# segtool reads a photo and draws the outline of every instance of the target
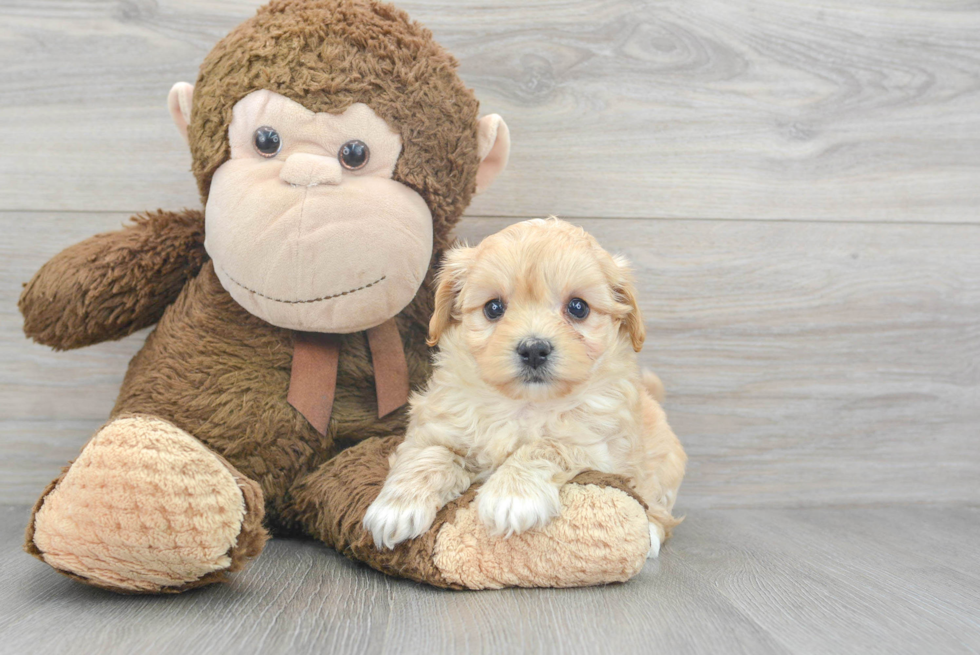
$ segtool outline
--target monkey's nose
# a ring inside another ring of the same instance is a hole
[[[517,347],[517,353],[521,357],[522,363],[528,366],[532,369],[538,369],[546,363],[548,355],[552,352],[552,345],[550,341],[542,339],[533,338],[524,340],[519,343]]]
[[[342,169],[337,158],[303,153],[297,153],[289,156],[286,160],[280,172],[280,179],[288,184],[306,187],[328,184],[335,185],[340,183],[342,178]]]

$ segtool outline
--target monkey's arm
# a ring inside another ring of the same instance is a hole
[[[196,275],[208,258],[204,248],[204,213],[195,209],[172,212],[159,210],[134,216],[123,230],[97,235],[67,248],[47,262],[24,287],[18,305],[24,319],[24,333],[34,340],[58,350],[65,350],[121,338],[158,321],[167,306],[174,302],[186,282]]]

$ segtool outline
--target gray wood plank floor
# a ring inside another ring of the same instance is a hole
[[[492,592],[446,592],[383,576],[311,541],[274,540],[255,563],[227,584],[172,597],[124,597],[79,585],[18,551],[28,511],[25,506],[0,506],[0,653],[156,653],[520,653],[796,653],[803,654],[878,653],[980,653],[980,568],[975,549],[980,537],[980,509],[931,506],[792,510],[760,509],[700,510],[683,523],[658,560],[651,561],[637,578],[623,585],[572,590],[507,590]]]

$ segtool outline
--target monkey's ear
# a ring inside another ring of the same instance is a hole
[[[614,260],[617,270],[615,274],[612,286],[617,302],[628,308],[621,320],[621,329],[627,332],[630,338],[634,351],[639,352],[644,344],[646,334],[645,325],[638,302],[637,294],[629,262],[625,257],[615,255]]]
[[[172,118],[177,128],[186,142],[188,141],[187,129],[191,118],[192,100],[193,96],[194,86],[185,82],[177,82],[171,89],[168,96],[168,108]]]
[[[455,314],[457,297],[462,288],[467,273],[475,255],[475,249],[460,245],[456,245],[446,253],[441,266],[437,274],[437,283],[434,301],[434,312],[429,324],[429,333],[427,341],[428,346],[436,346],[443,332],[458,318]]]
[[[504,170],[508,160],[510,148],[510,139],[509,130],[502,117],[496,114],[490,114],[478,120],[478,154],[481,161],[476,175],[476,193],[480,194],[490,186],[498,174]]]

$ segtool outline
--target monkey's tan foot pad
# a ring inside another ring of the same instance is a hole
[[[237,570],[261,551],[267,536],[262,524],[264,509],[260,486],[236,471],[231,465],[192,436],[168,422],[150,416],[132,415],[113,419],[93,437],[76,460],[46,490],[35,506],[24,549],[63,573],[92,585],[127,593],[172,593],[222,580],[226,572]]]
[[[368,506],[379,493],[388,469],[388,458],[401,439],[395,437],[368,440],[341,453],[301,483],[295,492],[297,518],[305,523],[311,533],[345,554],[389,574],[454,589],[485,589],[509,587],[578,587],[626,581],[642,569],[651,545],[646,507],[621,477],[591,471],[581,474],[561,490],[562,513],[545,528],[505,538],[489,536],[474,504],[476,486],[441,510],[429,532],[389,550],[378,550],[361,524]]]

